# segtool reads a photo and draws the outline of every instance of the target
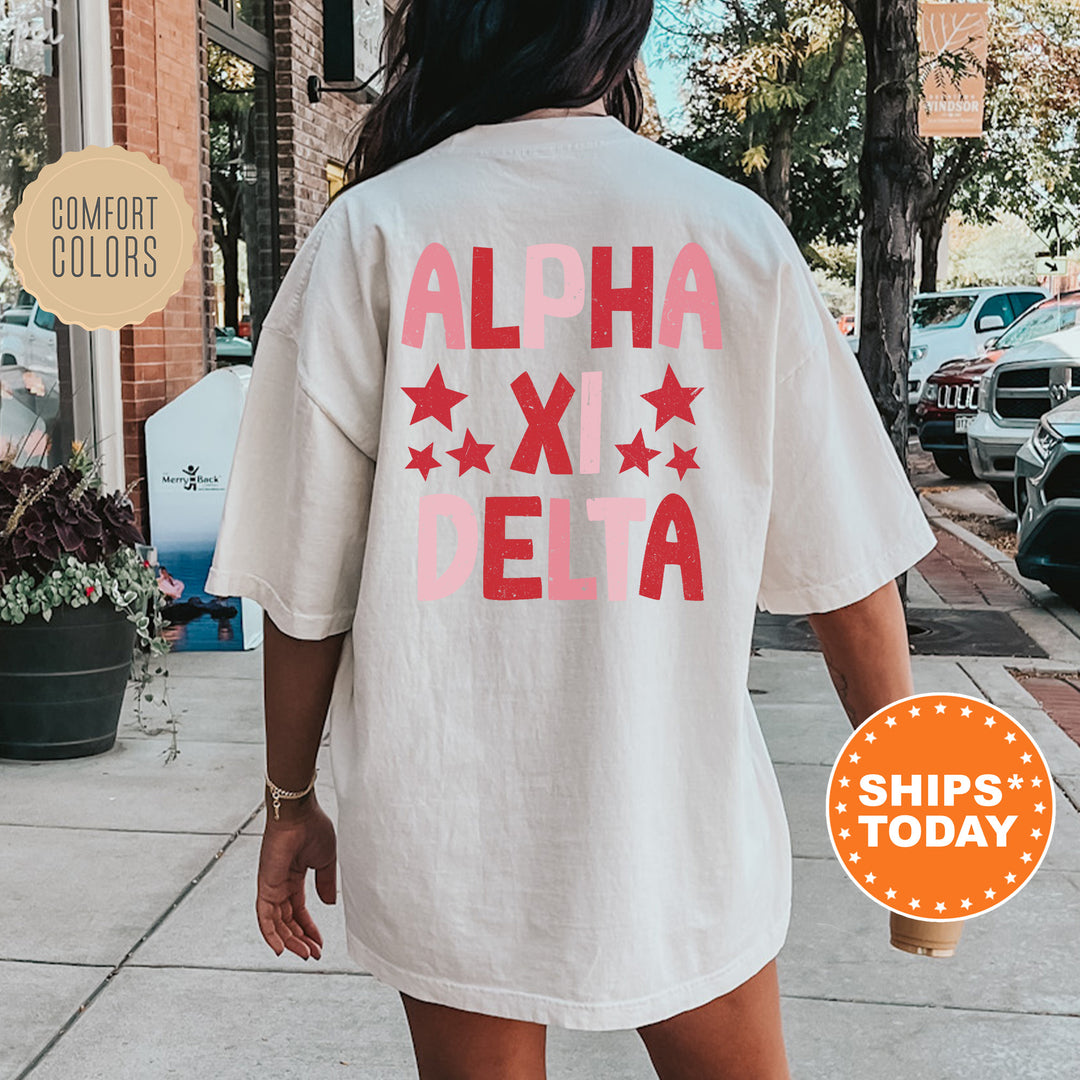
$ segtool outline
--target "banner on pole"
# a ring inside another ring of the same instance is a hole
[[[920,64],[922,95],[918,113],[920,136],[978,137],[983,134],[987,48],[988,8],[987,3],[953,3],[927,2],[920,5],[919,22]]]

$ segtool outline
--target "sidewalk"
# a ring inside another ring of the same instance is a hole
[[[144,736],[127,710],[116,749],[98,757],[58,763],[0,763],[0,872],[6,908],[0,928],[0,1071],[1,1080],[158,1080],[169,1077],[404,1080],[416,1075],[400,997],[357,967],[346,955],[341,908],[310,902],[326,943],[322,961],[275,956],[258,934],[253,911],[255,871],[262,825],[261,649],[251,653],[181,653],[169,658],[171,706],[180,718],[180,757],[163,766],[167,735]],[[779,964],[786,1037],[795,1080],[914,1080],[1053,1080],[1075,1075],[1080,1043],[1080,748],[1005,668],[1045,673],[1080,670],[1080,623],[1065,612],[1039,606],[1024,588],[1001,587],[1000,570],[942,543],[945,564],[934,555],[908,577],[909,606],[953,614],[1005,609],[1047,656],[920,656],[913,658],[916,692],[954,691],[988,699],[1014,716],[1036,738],[1056,778],[1057,821],[1047,858],[1029,885],[1004,907],[967,923],[958,954],[949,960],[913,957],[888,946],[888,914],[854,889],[831,852],[821,805],[832,760],[850,730],[818,652],[759,648],[751,663],[750,686],[782,787],[795,855],[793,921]],[[547,1071],[552,1080],[643,1080],[655,1076],[636,1032],[582,1032],[550,1028]],[[319,797],[332,817],[336,811],[325,745],[320,754]],[[936,526],[958,539],[961,534],[927,505]]]

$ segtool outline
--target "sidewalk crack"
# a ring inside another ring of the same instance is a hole
[[[72,1014],[60,1027],[22,1070],[16,1074],[13,1080],[26,1080],[37,1067],[122,969],[129,964],[133,956],[171,914],[218,863],[224,854],[240,836],[245,828],[252,823],[262,810],[264,802],[260,801],[238,827],[232,831],[216,852],[200,871],[189,881],[166,909],[156,917],[148,928],[103,978]]]

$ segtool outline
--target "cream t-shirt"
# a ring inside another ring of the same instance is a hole
[[[328,717],[349,955],[386,984],[420,998],[483,1013],[578,1029],[637,1028],[702,1004],[742,983],[779,953],[789,927],[791,854],[784,807],[746,685],[755,607],[784,614],[830,610],[862,598],[923,558],[935,542],[858,369],[786,228],[759,197],[603,117],[572,116],[473,127],[345,192],[326,209],[289,269],[261,332],[207,590],[257,600],[286,635],[314,639],[347,632]]]

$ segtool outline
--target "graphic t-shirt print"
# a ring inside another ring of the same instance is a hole
[[[525,426],[506,467],[516,473],[569,476],[599,473],[606,437],[622,457],[618,472],[654,475],[659,465],[677,486],[691,470],[700,469],[693,404],[706,387],[686,385],[669,362],[658,386],[655,374],[591,370],[580,373],[578,386],[560,371],[551,385],[538,385],[527,367],[507,380],[503,407],[512,409]],[[496,493],[484,496],[482,530],[474,506],[463,496],[445,493],[420,494],[417,543],[417,599],[435,602],[460,590],[480,562],[483,598],[496,601],[598,599],[598,577],[570,577],[570,499]],[[592,247],[587,315],[585,264],[573,246],[550,243],[526,248],[522,324],[494,326],[494,249],[475,246],[472,251],[469,348],[476,349],[543,350],[546,319],[589,318],[591,349],[610,349],[614,312],[630,313],[632,347],[651,350],[654,340],[654,248],[632,247],[630,286],[616,288],[612,282],[612,247]],[[604,531],[607,600],[625,600],[631,588],[641,597],[660,599],[666,589],[688,601],[704,600],[700,545],[691,505],[674,490],[650,508],[645,497],[618,495],[586,499],[586,519]],[[447,468],[458,478],[475,469],[498,478],[492,467],[496,444],[485,440],[483,430],[454,429],[454,409],[469,397],[468,385],[448,385],[440,364],[435,362],[423,384],[399,387],[412,403],[410,427],[430,420],[453,436],[410,440],[405,466],[424,484],[436,469]],[[400,341],[405,347],[422,351],[438,327],[446,349],[466,349],[465,314],[457,268],[446,246],[432,242],[421,253],[412,276]],[[679,251],[668,274],[656,339],[660,345],[679,348],[686,315],[698,317],[704,349],[721,349],[721,332],[716,281],[703,247],[690,242]],[[647,379],[640,392],[643,423],[635,430],[605,434],[603,402],[606,377]],[[507,575],[506,561],[531,561],[534,541],[507,533],[511,518],[541,518],[547,512],[548,577]],[[580,415],[575,464],[559,423],[576,396]],[[628,567],[631,524],[649,520],[641,567]],[[559,296],[545,295],[544,261],[560,262],[564,286]],[[449,563],[438,549],[438,518],[451,523],[456,542]]]

